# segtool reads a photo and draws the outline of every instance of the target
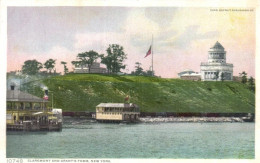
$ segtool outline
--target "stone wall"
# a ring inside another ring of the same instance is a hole
[[[165,118],[159,117],[157,118],[139,118],[140,122],[148,123],[168,122],[244,122],[242,117],[173,117]]]

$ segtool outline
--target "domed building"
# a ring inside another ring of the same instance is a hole
[[[216,80],[220,81],[222,79],[226,81],[227,80],[233,80],[233,64],[227,63],[226,62],[226,52],[223,46],[217,41],[213,47],[208,51],[208,62],[202,62],[200,68],[201,66],[201,80],[204,81],[211,81]]]

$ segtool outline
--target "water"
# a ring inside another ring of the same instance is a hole
[[[126,124],[110,124],[90,123],[89,121],[67,120],[64,125],[62,132],[7,132],[7,157],[24,158],[239,158],[254,159],[254,146],[255,140],[254,135],[255,123],[145,123],[128,125]]]

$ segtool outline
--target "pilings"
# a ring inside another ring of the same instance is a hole
[[[24,122],[26,123],[20,124],[7,124],[7,131],[61,131],[62,129],[62,123],[58,122],[60,123],[54,124],[44,124],[46,125],[35,124]]]

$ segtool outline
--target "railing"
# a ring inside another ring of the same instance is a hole
[[[214,65],[215,66],[219,65],[224,66],[232,66],[233,68],[233,64],[225,63],[219,63],[209,62],[211,63],[206,62],[202,62],[201,65],[202,66]]]
[[[7,110],[12,111],[18,111],[16,110],[23,111],[34,111],[32,112],[39,111],[44,111],[51,112],[52,110],[52,108],[42,108],[42,109],[39,107],[33,109],[32,107],[25,107],[25,109],[22,108],[24,107],[18,107],[18,109],[16,108],[7,107]]]
[[[113,113],[118,112],[122,113],[129,112],[141,112],[138,110],[125,110],[121,111],[123,110],[117,111],[118,110],[114,110],[110,111],[99,111],[100,113],[104,112],[102,113]]]

